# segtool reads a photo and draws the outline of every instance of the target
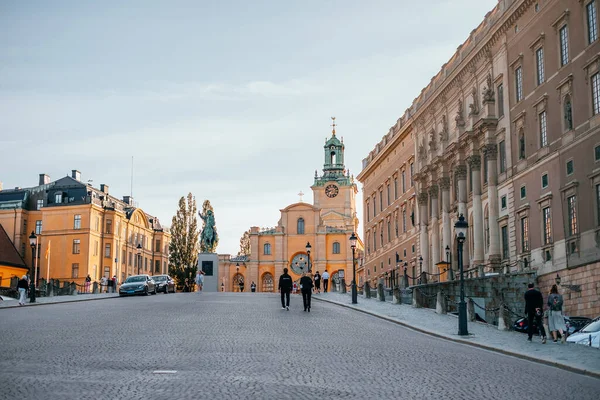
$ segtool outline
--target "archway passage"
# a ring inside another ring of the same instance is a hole
[[[261,291],[264,292],[273,292],[274,288],[274,281],[273,277],[270,273],[266,273],[262,275],[261,287]]]
[[[239,273],[235,274],[232,280],[232,291],[235,292],[242,292],[245,284],[245,281],[243,275]]]

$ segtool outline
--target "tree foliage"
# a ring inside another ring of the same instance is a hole
[[[250,237],[250,230],[246,231],[245,231],[240,239],[240,249],[238,253],[238,256],[250,256],[251,252]]]
[[[186,278],[193,280],[197,270],[199,237],[199,233],[196,213],[197,211],[196,200],[190,192],[186,197],[180,197],[177,213],[172,219],[171,230],[171,241],[169,245],[169,274],[176,279],[179,286],[184,285]]]

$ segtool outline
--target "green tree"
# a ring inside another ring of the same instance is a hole
[[[240,249],[238,253],[238,256],[250,256],[251,252],[250,237],[250,230],[246,231],[245,231],[240,239]]]
[[[172,218],[171,233],[171,241],[169,245],[169,272],[171,276],[175,278],[179,287],[184,286],[186,278],[193,282],[197,269],[198,256],[199,234],[197,219],[196,214],[197,210],[196,201],[192,194],[188,193],[187,198],[181,197],[176,215]]]

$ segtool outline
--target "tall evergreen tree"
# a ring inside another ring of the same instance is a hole
[[[240,249],[238,253],[238,256],[250,256],[251,252],[250,237],[250,230],[246,231],[245,231],[240,239]]]
[[[169,273],[176,279],[179,286],[184,286],[186,278],[193,281],[197,270],[199,238],[199,232],[196,214],[197,210],[196,201],[192,194],[188,193],[187,198],[181,197],[176,215],[172,218],[171,233],[171,241],[169,245]]]

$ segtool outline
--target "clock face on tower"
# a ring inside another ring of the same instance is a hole
[[[293,272],[299,275],[300,275],[304,272],[308,272],[308,258],[306,254],[300,253],[293,257],[291,264],[291,268]]]
[[[325,188],[325,193],[328,197],[332,198],[336,197],[339,191],[338,187],[332,183]]]

